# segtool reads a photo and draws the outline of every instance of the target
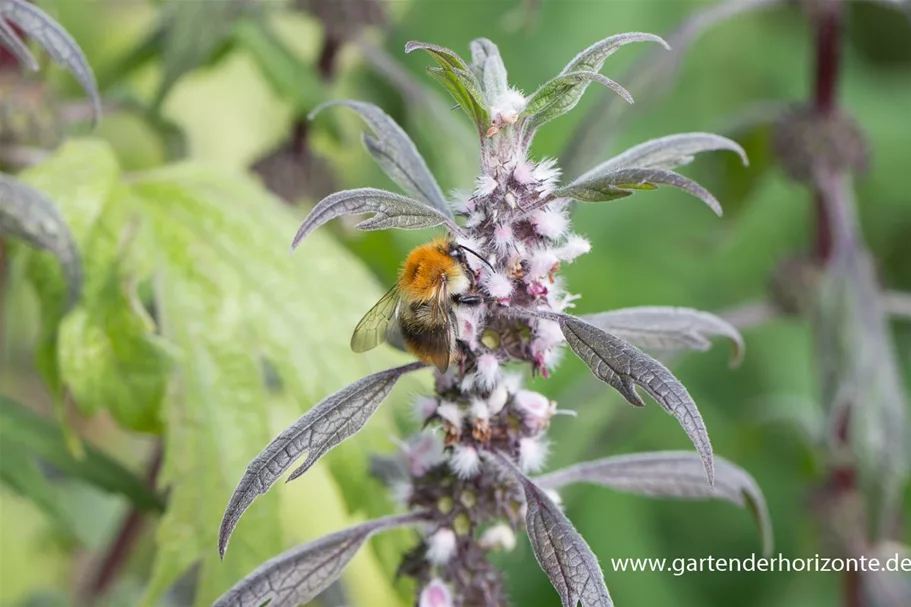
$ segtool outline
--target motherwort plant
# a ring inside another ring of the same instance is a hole
[[[577,296],[566,290],[558,269],[591,249],[587,239],[571,230],[569,216],[573,202],[594,203],[627,197],[639,191],[672,185],[694,195],[720,215],[720,205],[707,190],[673,170],[705,150],[731,150],[746,160],[743,150],[731,140],[704,132],[671,135],[636,146],[564,184],[556,161],[529,159],[529,147],[538,128],[574,108],[591,82],[606,86],[632,103],[627,90],[599,73],[606,58],[629,42],[666,43],[655,35],[631,33],[608,37],[582,52],[558,75],[529,96],[511,87],[497,47],[486,38],[472,41],[470,65],[451,50],[424,43],[408,43],[405,51],[426,50],[438,64],[428,69],[475,123],[481,150],[481,173],[468,200],[448,201],[406,133],[379,108],[364,102],[336,102],[357,112],[374,132],[363,136],[367,150],[407,196],[370,188],[339,192],[319,201],[298,231],[293,247],[319,226],[341,215],[373,214],[357,226],[362,230],[443,228],[484,259],[467,258],[482,305],[456,310],[460,358],[446,373],[435,372],[434,393],[417,401],[423,431],[407,440],[391,481],[408,512],[360,524],[281,554],[255,570],[217,601],[218,607],[291,607],[308,602],[334,582],[371,533],[411,525],[421,532],[420,543],[405,556],[399,572],[417,579],[419,607],[491,607],[508,604],[500,574],[488,561],[490,551],[512,549],[516,530],[525,529],[537,559],[566,606],[603,607],[613,605],[596,557],[562,511],[556,489],[571,482],[588,482],[646,495],[698,499],[721,498],[752,509],[760,518],[766,550],[771,539],[763,495],[747,472],[714,455],[703,420],[687,390],[663,364],[648,354],[707,349],[713,335],[731,339],[738,359],[744,346],[737,330],[716,316],[689,309],[662,307],[632,308],[579,317],[568,314]],[[523,388],[523,370],[546,377],[556,369],[565,344],[587,364],[596,377],[622,394],[633,406],[644,406],[638,387],[678,420],[696,447],[695,453],[661,452],[608,458],[532,477],[544,467],[548,450],[547,429],[559,406],[544,395]],[[305,460],[288,478],[298,478],[334,447],[363,427],[401,377],[426,366],[420,361],[373,374],[324,399],[272,441],[248,467],[225,511],[218,544],[222,556],[241,514],[303,455]]]

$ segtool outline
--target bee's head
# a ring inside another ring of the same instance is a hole
[[[464,266],[468,267],[466,256],[466,253],[470,253],[479,259],[493,271],[493,268],[489,261],[477,252],[452,240],[448,245],[448,254],[454,259]]]

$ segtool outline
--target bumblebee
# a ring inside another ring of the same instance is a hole
[[[351,338],[351,349],[356,352],[366,352],[386,340],[403,342],[408,351],[424,362],[432,364],[445,374],[456,354],[457,326],[454,305],[479,305],[484,299],[479,295],[470,293],[474,286],[473,273],[466,262],[465,253],[472,253],[490,267],[490,263],[474,251],[458,244],[450,235],[438,238],[411,251],[404,262],[397,282],[359,322]]]

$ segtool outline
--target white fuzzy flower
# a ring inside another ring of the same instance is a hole
[[[554,403],[545,396],[539,393],[527,390],[520,390],[515,394],[514,402],[517,409],[522,413],[526,424],[532,427],[539,427],[546,423],[553,414],[555,407]]]
[[[480,466],[480,456],[475,448],[469,446],[457,445],[454,449],[449,463],[450,467],[457,476],[461,478],[470,478],[474,476],[479,472]]]
[[[504,300],[509,298],[513,292],[513,282],[510,277],[498,272],[488,272],[483,277],[481,281],[486,291],[493,297],[499,300]]]
[[[551,371],[555,370],[559,365],[563,358],[564,350],[558,347],[552,347],[541,352],[541,362],[545,368]]]
[[[427,548],[426,555],[429,562],[438,565],[444,565],[453,557],[456,551],[456,535],[451,529],[445,528],[441,528],[427,538]]]
[[[479,540],[480,545],[486,549],[491,550],[500,550],[511,551],[515,548],[516,542],[515,532],[506,524],[501,523],[492,526],[483,532]]]
[[[471,404],[469,410],[470,415],[476,420],[486,422],[490,420],[490,411],[487,403],[485,400],[478,398],[471,399]]]
[[[490,109],[491,120],[496,124],[513,124],[518,120],[519,114],[526,108],[526,100],[523,93],[514,89],[509,89],[494,99]]]
[[[482,255],[484,254],[484,248],[480,242],[470,237],[461,237],[456,240],[458,245],[472,249]],[[484,262],[474,255],[468,254],[465,258],[469,268],[476,271],[482,268],[487,268],[487,266]]]
[[[502,384],[510,395],[514,395],[520,391],[523,381],[523,375],[519,372],[505,373],[502,379]]]
[[[497,188],[499,184],[495,178],[488,174],[483,174],[477,178],[474,192],[474,196],[479,197],[485,197],[491,195]]]
[[[512,225],[508,223],[504,223],[496,226],[493,232],[493,245],[497,253],[502,256],[512,247],[515,241],[514,231],[513,233]]]
[[[541,319],[536,322],[534,337],[533,349],[542,350],[548,349],[556,345],[564,342],[565,338],[558,322],[554,321]]]
[[[529,269],[525,279],[529,282],[537,281],[549,276],[554,267],[559,261],[553,251],[549,249],[538,249],[533,252],[529,261]]]
[[[452,594],[448,587],[438,578],[433,578],[422,591],[419,598],[418,607],[453,607],[454,603]]]
[[[565,234],[569,226],[569,222],[564,208],[545,208],[533,212],[530,217],[530,221],[534,227],[537,233],[552,240],[557,240]]]
[[[461,427],[462,419],[463,414],[459,406],[454,403],[443,401],[438,407],[436,413],[444,420],[457,427]]]
[[[570,234],[567,238],[563,245],[558,248],[555,252],[560,261],[571,262],[581,255],[586,254],[591,251],[591,244],[587,239],[577,234]]]
[[[558,508],[563,509],[563,504],[562,499],[558,492],[552,489],[547,489],[549,490],[545,490],[545,494],[551,499]]]
[[[526,437],[519,440],[519,464],[523,471],[528,472],[537,472],[543,468],[549,451],[549,444],[542,438],[530,438]]]
[[[530,184],[536,180],[534,173],[535,168],[532,163],[531,163],[525,159],[518,161],[513,171],[513,177],[518,184],[526,185]]]
[[[488,407],[492,416],[498,414],[504,407],[508,399],[508,394],[507,389],[503,383],[501,383],[493,389],[488,399]]]
[[[538,191],[543,194],[548,194],[554,190],[562,171],[556,165],[556,160],[552,159],[545,159],[539,163],[533,172],[535,179],[539,182]]]
[[[486,353],[477,358],[477,363],[476,384],[485,390],[491,390],[495,385],[498,378],[500,365],[496,356],[490,353]]]

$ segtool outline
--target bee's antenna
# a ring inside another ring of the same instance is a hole
[[[459,245],[459,248],[474,255],[479,259],[493,271],[495,272],[495,270],[491,264],[486,259],[476,252],[468,247],[463,245]]]

